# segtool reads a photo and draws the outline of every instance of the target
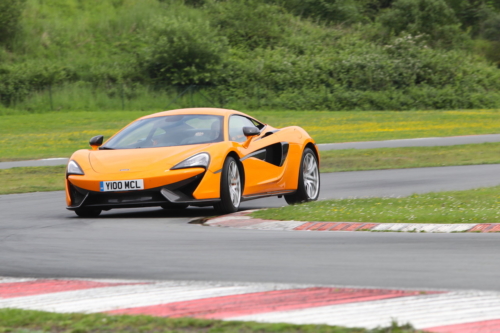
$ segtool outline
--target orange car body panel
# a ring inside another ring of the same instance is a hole
[[[224,117],[224,141],[215,143],[134,149],[100,150],[87,149],[76,151],[70,158],[78,163],[85,175],[68,175],[66,182],[66,201],[68,206],[72,205],[69,189],[70,184],[89,191],[100,191],[100,181],[110,181],[144,179],[144,190],[156,188],[181,181],[205,173],[201,181],[192,194],[195,199],[216,199],[220,198],[221,170],[228,155],[233,154],[244,160],[241,163],[244,170],[244,183],[243,196],[248,196],[283,191],[292,191],[297,189],[300,163],[305,145],[312,144],[319,161],[319,154],[313,140],[302,128],[294,126],[283,128],[264,138],[263,133],[277,129],[267,125],[259,136],[253,137],[247,148],[240,143],[229,140],[229,119],[231,115],[240,115],[253,119],[252,117],[238,111],[212,108],[196,108],[167,111],[146,116],[138,119],[143,119],[171,115],[194,114],[202,114],[219,115]],[[245,158],[248,154],[263,149],[270,144],[284,142],[289,144],[288,154],[283,166],[277,166],[253,157]],[[207,170],[201,167],[173,170],[171,168],[186,159],[200,152],[207,152],[210,156],[210,163]]]

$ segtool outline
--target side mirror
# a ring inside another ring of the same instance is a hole
[[[256,127],[252,127],[250,126],[248,127],[243,127],[243,133],[247,138],[247,140],[241,145],[245,148],[249,148],[248,147],[253,137],[258,135],[260,134],[260,130]]]
[[[101,146],[103,142],[103,138],[105,138],[101,135],[97,135],[99,136],[95,136],[90,139],[89,144],[92,148],[93,150],[97,150],[99,146]]]
[[[260,134],[260,130],[256,127],[243,127],[243,134],[247,137],[255,136]]]

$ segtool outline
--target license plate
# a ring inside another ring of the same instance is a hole
[[[143,179],[139,179],[137,180],[132,180],[110,181],[101,181],[100,184],[100,191],[102,192],[113,191],[123,191],[140,190],[144,189],[144,184]]]

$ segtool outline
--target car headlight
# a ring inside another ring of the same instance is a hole
[[[72,160],[70,161],[69,162],[67,168],[67,174],[70,175],[84,175],[84,173],[83,171],[76,161]]]
[[[207,153],[200,153],[190,157],[171,168],[172,170],[179,169],[197,167],[202,167],[207,168],[209,164],[210,160],[210,155]]]

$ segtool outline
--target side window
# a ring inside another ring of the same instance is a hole
[[[252,119],[251,120],[251,121],[254,125],[256,127],[260,129],[258,130],[262,130],[265,126],[265,125],[259,122]]]
[[[230,117],[229,124],[229,140],[232,141],[240,142],[241,143],[246,141],[246,137],[243,133],[243,127],[255,127],[255,124],[249,119],[245,117],[236,115],[234,115]]]

